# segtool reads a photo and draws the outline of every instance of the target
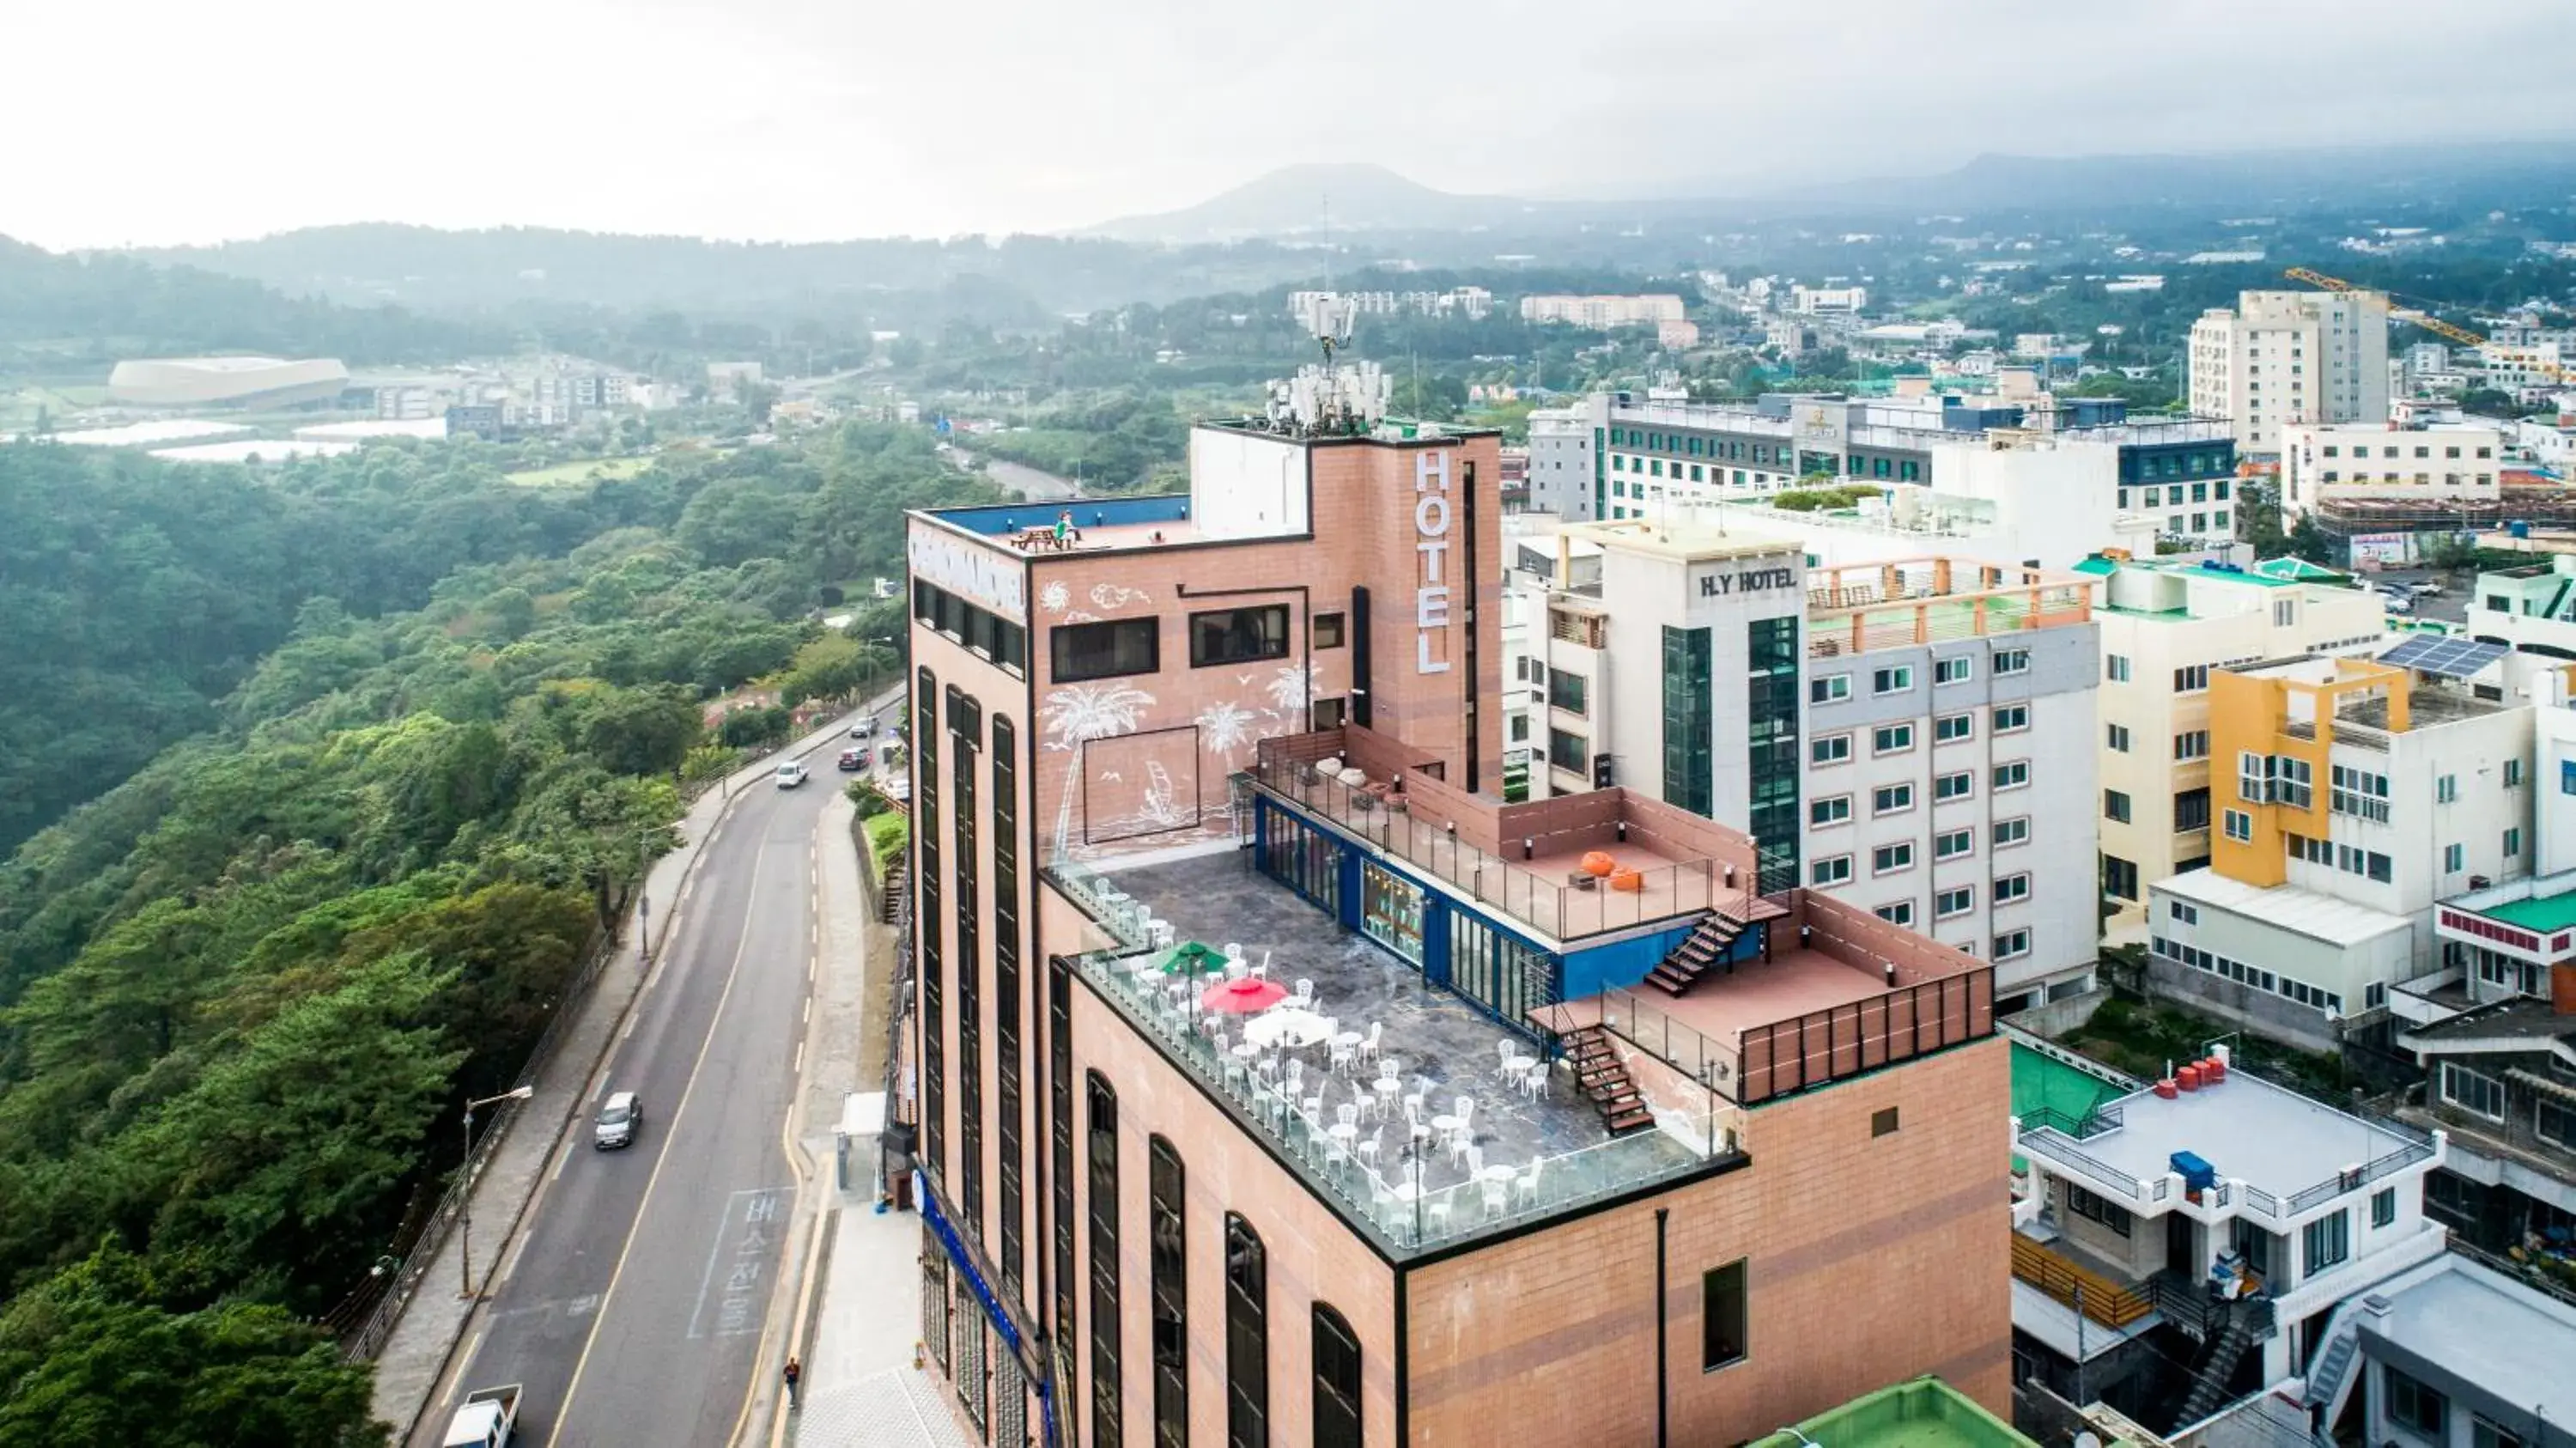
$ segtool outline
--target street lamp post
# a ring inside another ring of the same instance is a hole
[[[467,1102],[463,1115],[463,1139],[464,1153],[461,1166],[459,1212],[462,1289],[459,1297],[470,1301],[476,1297],[471,1269],[470,1240],[471,1216],[471,1160],[474,1113],[477,1108],[505,1101],[528,1099],[533,1093],[533,1085],[523,1085],[508,1092]]]

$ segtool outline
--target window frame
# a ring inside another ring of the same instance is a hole
[[[1161,671],[1159,615],[1142,618],[1097,620],[1083,623],[1053,625],[1048,634],[1050,682],[1054,684],[1082,683],[1106,679],[1157,674]],[[1077,636],[1088,637],[1094,634],[1114,640],[1108,647],[1109,664],[1095,671],[1083,671],[1067,667],[1071,641]],[[1141,666],[1119,667],[1116,659],[1129,645],[1116,641],[1121,634],[1145,639],[1145,660]]]
[[[1702,1273],[1701,1336],[1703,1374],[1719,1371],[1749,1359],[1749,1258],[1740,1258]]]
[[[1285,603],[1251,604],[1230,608],[1190,612],[1186,619],[1186,634],[1191,668],[1199,669],[1278,661],[1289,658],[1294,649],[1290,605]],[[1215,653],[1208,646],[1213,642],[1232,638],[1245,618],[1259,620],[1252,631],[1259,636],[1257,651],[1241,653]],[[1219,634],[1203,634],[1203,628],[1222,627]]]

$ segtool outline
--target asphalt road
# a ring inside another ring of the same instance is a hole
[[[816,826],[824,802],[841,781],[829,748],[810,757],[811,779],[798,790],[751,784],[710,838],[601,1089],[641,1091],[646,1117],[633,1147],[596,1151],[585,1124],[561,1149],[520,1236],[503,1259],[485,1314],[422,1428],[430,1443],[468,1389],[517,1381],[525,1386],[518,1441],[555,1448],[727,1444],[746,1406],[753,1373],[777,1368],[754,1360],[780,1270],[796,1187],[783,1145],[815,952]]]

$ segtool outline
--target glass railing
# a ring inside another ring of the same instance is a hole
[[[1331,1122],[1311,1118],[1293,1094],[1215,1043],[1211,1017],[1196,1009],[1191,991],[1172,991],[1153,954],[1102,951],[1074,958],[1070,964],[1171,1060],[1271,1142],[1278,1156],[1312,1191],[1394,1253],[1461,1242],[1664,1180],[1676,1180],[1738,1151],[1730,1108],[1659,1114],[1657,1129],[1611,1138],[1576,1150],[1516,1165],[1508,1178],[1470,1179],[1437,1147],[1409,1157],[1403,1122],[1368,1123],[1347,1143],[1334,1140]],[[1376,1139],[1383,1154],[1374,1164],[1360,1159],[1356,1144]],[[1389,1039],[1388,1053],[1401,1055],[1401,1045]],[[1217,1016],[1214,1027],[1237,1018]]]
[[[1459,839],[1442,824],[1413,816],[1402,795],[1352,787],[1319,774],[1311,766],[1282,760],[1258,762],[1251,772],[1263,787],[1343,826],[1368,841],[1553,938],[1564,941],[1711,910],[1720,897],[1710,861],[1695,860],[1640,870],[1620,870],[1607,879],[1583,875],[1558,879],[1503,860]]]
[[[1731,1045],[1721,1045],[1633,992],[1614,986],[1603,991],[1598,999],[1601,1027],[1624,1038],[1702,1084],[1731,1097],[1735,1094],[1739,1054]]]

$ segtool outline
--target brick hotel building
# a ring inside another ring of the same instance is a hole
[[[2006,1045],[1994,1035],[1990,966],[1806,889],[1757,894],[1754,843],[1740,830],[1618,788],[1521,804],[1501,803],[1499,448],[1494,434],[1375,423],[1326,428],[1257,420],[1194,430],[1187,495],[1076,501],[1067,537],[1051,503],[931,511],[909,517],[914,840],[909,1119],[924,1227],[924,1339],[976,1435],[1004,1445],[1729,1443],[1756,1437],[1889,1383],[1935,1373],[1994,1412],[2007,1409],[2010,1342]],[[1229,1008],[1295,987],[1313,1003],[1255,1014]]]

